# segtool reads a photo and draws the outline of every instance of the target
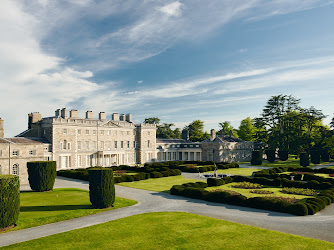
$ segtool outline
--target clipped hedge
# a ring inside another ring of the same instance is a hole
[[[20,186],[19,177],[11,175],[0,175],[0,229],[8,227],[14,225],[18,219],[20,211]]]
[[[92,204],[94,208],[107,208],[112,206],[115,200],[115,187],[114,183],[113,170],[111,169],[91,169],[88,171],[89,175],[89,189],[90,201]]]
[[[276,151],[272,149],[268,149],[264,151],[266,152],[265,153],[267,157],[267,160],[271,163],[273,163],[275,161],[275,157]]]
[[[288,159],[289,154],[287,150],[279,150],[278,153],[279,159],[282,161],[287,161]]]
[[[302,167],[306,167],[309,166],[309,157],[307,153],[305,152],[301,153],[300,154],[300,164]]]
[[[252,150],[252,155],[251,164],[254,165],[261,165],[262,163],[263,156],[262,151],[258,150],[254,150],[253,152]]]
[[[57,174],[56,169],[56,162],[54,161],[36,161],[32,162],[27,162],[28,176],[29,183],[32,190],[34,191],[41,192],[53,190],[53,188],[55,180]]]

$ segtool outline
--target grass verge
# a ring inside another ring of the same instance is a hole
[[[3,249],[334,249],[334,243],[297,236],[230,222],[198,215],[179,212],[160,212],[158,213],[150,213],[132,216],[98,225],[63,233],[5,247]]]
[[[21,205],[19,218],[17,222],[17,226],[9,231],[17,230],[42,225],[75,218],[97,213],[115,209],[133,205],[137,203],[136,201],[116,197],[114,207],[105,209],[93,209],[89,199],[89,191],[71,188],[66,188],[62,189],[55,189],[51,192],[21,192]]]
[[[170,188],[174,185],[180,185],[184,183],[192,182],[196,182],[196,180],[184,178],[181,176],[170,176],[172,177],[156,178],[152,178],[135,182],[125,182],[117,184],[118,185],[135,188],[148,190],[152,191],[163,192],[169,193]]]

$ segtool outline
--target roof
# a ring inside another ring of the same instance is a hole
[[[26,138],[22,137],[17,137],[13,138],[0,138],[0,143],[6,143],[23,144],[38,144],[42,143],[40,142]]]
[[[179,139],[171,139],[161,138],[157,138],[156,141],[156,143],[194,143],[190,141],[189,140]]]
[[[215,142],[223,143],[224,142],[244,142],[244,140],[237,138],[233,136],[217,136],[212,142],[211,139],[209,139],[202,141],[202,143]]]

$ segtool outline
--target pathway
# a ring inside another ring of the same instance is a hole
[[[329,206],[324,211],[312,216],[294,216],[286,214],[236,206],[209,202],[171,195],[166,193],[162,193],[120,186],[116,185],[116,192],[117,196],[130,199],[137,200],[137,204],[133,206],[100,213],[83,217],[36,227],[0,234],[0,247],[64,232],[94,225],[142,213],[166,211],[176,211],[187,212],[211,217],[272,230],[323,240],[334,242],[334,205]],[[71,187],[74,188],[88,189],[88,183],[84,181],[75,180],[59,177],[56,178],[55,188]]]

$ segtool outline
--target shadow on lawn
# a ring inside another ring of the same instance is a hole
[[[26,212],[43,211],[64,211],[68,210],[87,209],[93,209],[92,205],[51,205],[49,206],[21,206],[20,211],[21,212]]]

